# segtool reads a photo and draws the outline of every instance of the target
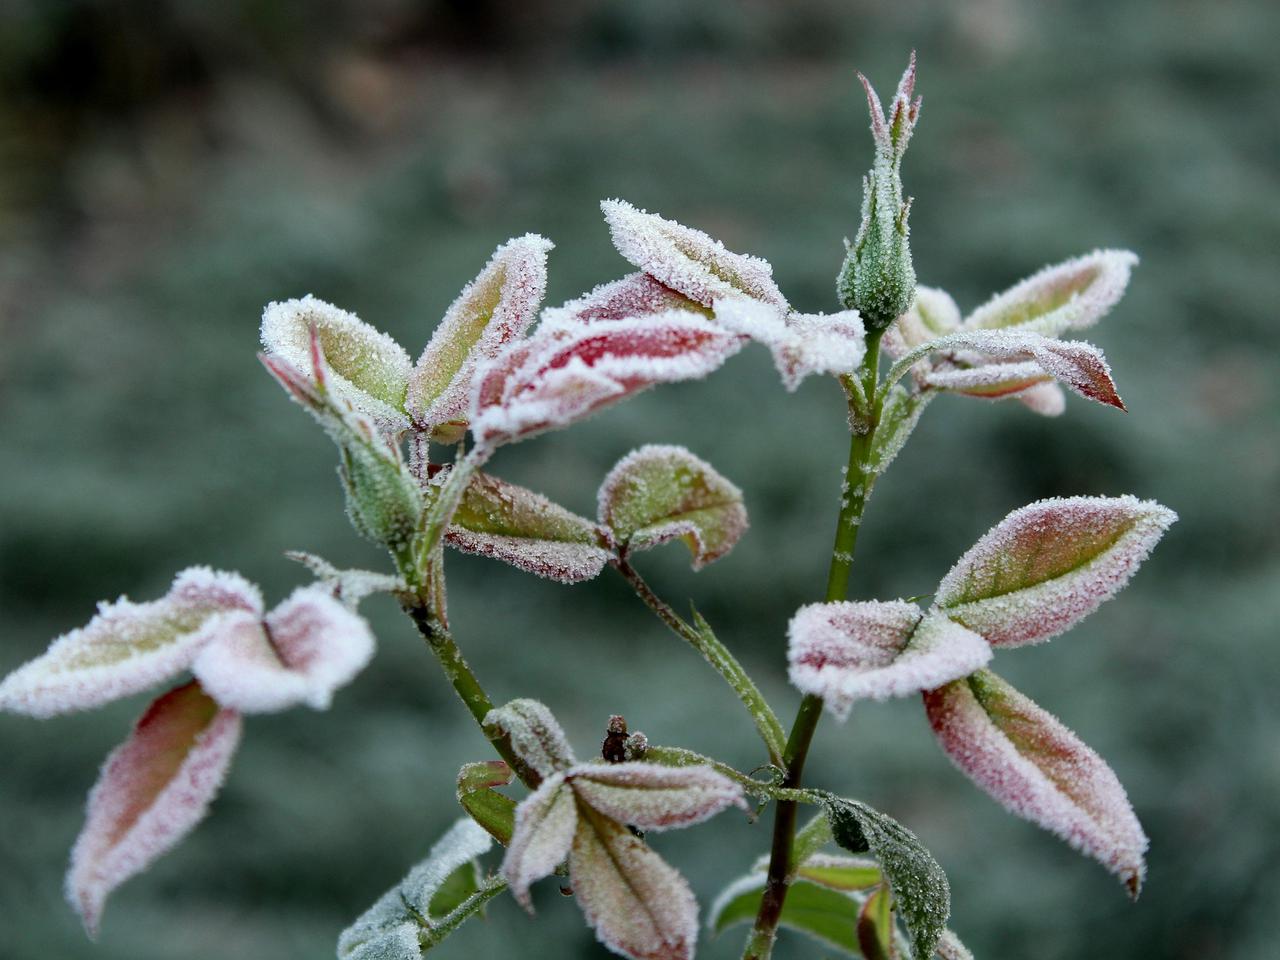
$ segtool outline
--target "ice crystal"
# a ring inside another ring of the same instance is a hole
[[[715,319],[727,328],[761,343],[769,348],[786,389],[793,392],[805,378],[813,374],[839,375],[852,373],[862,361],[866,351],[864,327],[858,313],[852,310],[830,314],[785,313],[772,305],[741,297],[716,300],[714,311]]]
[[[523,336],[532,323],[545,294],[547,278],[547,255],[554,245],[541,236],[529,234],[500,245],[479,275],[467,286],[449,308],[413,370],[408,391],[408,406],[419,427],[434,428],[437,439],[446,441],[458,438],[465,430],[473,378],[478,363],[493,358],[507,344]]]
[[[915,604],[903,601],[885,602],[836,602],[811,604],[801,608],[790,620],[788,657],[790,682],[803,692],[823,697],[827,708],[840,720],[846,719],[854,701],[867,698],[879,700],[910,695],[966,675],[988,663],[992,649],[982,637],[935,612],[923,615]]]
[[[149,706],[126,741],[108,757],[88,800],[86,822],[73,848],[66,884],[67,897],[80,915],[91,936],[96,936],[104,904],[110,892],[176,845],[203,817],[221,784],[240,737],[241,721],[236,713],[221,708],[192,681],[165,694]]]
[[[930,722],[943,749],[960,770],[1007,809],[1066,840],[1072,846],[1096,860],[1121,879],[1132,897],[1138,896],[1144,874],[1147,840],[1119,781],[1106,763],[1058,720],[994,674],[984,670],[925,694],[924,699]]]
[[[679,537],[690,549],[694,570],[727,554],[747,530],[748,521],[741,490],[705,462],[683,447],[664,445],[646,445],[627,455],[615,465],[603,481],[598,493],[598,514],[601,523],[610,528],[618,542],[630,550],[645,550]]]
[[[404,349],[390,337],[362,321],[355,315],[309,295],[302,298],[269,304],[264,311],[261,326],[261,342],[268,356],[285,361],[308,376],[312,374],[311,330],[315,331],[329,365],[332,391],[361,413],[372,418],[390,433],[408,426],[404,405],[412,363]]]
[[[90,708],[148,689],[185,671],[209,636],[202,628],[217,615],[236,613],[252,617],[261,616],[262,600],[258,588],[238,575],[195,566],[178,573],[168,593],[160,600],[136,604],[123,597],[113,603],[101,603],[97,615],[85,626],[55,639],[46,653],[12,672],[0,685],[0,708],[42,718]]]
[[[1042,642],[1067,630],[1123,587],[1175,519],[1176,513],[1156,503],[1126,496],[1117,498],[1083,497],[1043,500],[1011,513],[967,551],[941,581],[934,602],[950,617],[982,635],[995,647],[1010,647]]]
[[[705,307],[712,307],[716,299],[744,296],[770,304],[785,312],[790,308],[773,280],[771,264],[761,258],[734,253],[703,232],[639,209],[623,200],[604,200],[601,205],[615,245],[624,258],[656,280]]]

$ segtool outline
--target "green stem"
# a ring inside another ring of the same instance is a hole
[[[686,623],[667,603],[657,596],[649,585],[630,564],[624,554],[611,564],[630,584],[638,596],[663,622],[673,632],[690,644],[727,682],[747,709],[769,753],[771,762],[782,768],[785,735],[781,723],[755,684],[738,661],[719,640],[699,615],[696,624]]]
[[[826,602],[843,600],[847,597],[849,578],[870,484],[867,468],[872,442],[881,411],[882,400],[877,391],[880,332],[868,335],[866,361],[861,373],[862,398],[851,399],[851,421],[853,429],[826,589]],[[793,839],[795,834],[798,806],[795,800],[782,800],[777,803],[767,879],[754,927],[743,955],[743,960],[769,960],[790,882]],[[786,773],[782,789],[800,788],[805,761],[822,712],[823,699],[808,693],[802,700],[785,749],[783,760]]]

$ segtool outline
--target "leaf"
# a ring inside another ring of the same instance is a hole
[[[80,915],[91,937],[96,937],[102,911],[109,894],[124,881],[141,872],[185,837],[202,818],[222,783],[240,737],[241,723],[238,714],[221,708],[193,681],[162,695],[148,707],[127,740],[108,757],[89,796],[85,824],[73,848],[66,884],[67,897]]]
[[[313,376],[311,332],[314,328],[330,370],[330,388],[360,413],[371,418],[383,428],[393,432],[408,426],[404,405],[411,366],[410,357],[392,338],[362,321],[355,315],[309,295],[300,299],[269,303],[264,311],[261,326],[261,342],[267,354],[296,368],[306,377]]]
[[[304,565],[331,594],[350,610],[354,611],[365,597],[379,593],[399,594],[407,589],[404,580],[398,576],[361,569],[340,569],[317,555],[302,551],[286,551],[284,555],[289,559]]]
[[[1122,297],[1138,259],[1132,252],[1117,250],[1098,250],[1086,255],[1045,268],[994,297],[969,315],[962,324],[968,329],[1015,329],[1056,336],[1068,330],[1085,328],[1097,323]]]
[[[785,312],[788,305],[772,278],[772,266],[761,258],[733,253],[705,233],[639,209],[621,200],[607,200],[600,203],[615,245],[625,259],[660,282],[708,308],[718,299],[744,296],[770,304]]]
[[[489,737],[507,735],[515,753],[541,776],[545,777],[569,769],[575,762],[573,752],[558,721],[544,704],[532,699],[520,698],[492,710],[485,716],[482,725],[485,732]]]
[[[818,853],[808,857],[794,870],[797,877],[831,889],[850,892],[868,889],[882,882],[882,874],[876,862],[867,859]]]
[[[643,272],[635,272],[615,281],[600,285],[585,295],[546,312],[549,316],[568,318],[578,322],[589,322],[601,320],[625,320],[664,312],[671,309],[683,309],[710,315],[710,310]]]
[[[575,794],[566,782],[563,774],[556,773],[547,777],[540,786],[520,803],[516,810],[515,829],[502,864],[501,871],[517,901],[529,912],[533,912],[529,884],[552,873],[569,852],[579,820]]]
[[[547,277],[547,255],[554,245],[540,235],[528,234],[499,246],[486,266],[451,305],[414,368],[408,391],[408,405],[418,426],[434,428],[434,438],[446,443],[460,438],[465,429],[473,378],[478,362],[494,358],[504,346],[523,336],[533,321],[545,293]]]
[[[851,310],[830,314],[783,313],[774,305],[739,297],[716,300],[715,319],[728,329],[762,343],[772,351],[775,365],[787,390],[794,391],[805,378],[814,374],[840,375],[852,373],[862,361],[866,351],[865,330],[856,311]]]
[[[1017,394],[1015,398],[1030,410],[1043,416],[1057,417],[1065,411],[1065,396],[1060,386],[1056,383],[1042,383],[1031,387]]]
[[[788,661],[790,681],[802,692],[822,697],[833,714],[843,721],[855,701],[868,698],[879,700],[909,695],[969,674],[990,661],[991,648],[982,637],[936,613],[923,614],[914,603],[897,601],[889,602],[838,602],[810,604],[801,608],[790,620]]]
[[[910,936],[913,957],[930,957],[943,930],[950,911],[950,892],[945,873],[912,832],[891,818],[858,801],[839,798],[823,791],[811,791],[825,806],[835,842],[853,853],[870,852],[880,864],[898,905]]]
[[[467,488],[445,536],[445,542],[459,550],[504,561],[526,572],[564,583],[580,582],[597,576],[614,553],[600,545],[605,533],[596,524],[565,509],[533,491],[478,472]]]
[[[843,951],[853,957],[862,957],[856,939],[855,924],[860,901],[847,894],[798,879],[790,887],[779,920],[780,926],[806,934],[827,946]],[[737,924],[754,922],[767,876],[762,872],[756,872],[740,878],[723,891],[710,908],[708,923],[710,929],[716,936]]]
[[[872,438],[868,462],[869,472],[876,477],[883,474],[902,449],[916,426],[925,408],[935,395],[933,391],[908,391],[899,384],[895,384],[888,393],[883,404],[879,424]]]
[[[881,886],[872,893],[861,906],[856,926],[858,944],[866,960],[894,960],[894,925],[892,911],[892,895],[887,887]]]
[[[490,849],[491,839],[481,828],[467,819],[459,819],[431,849],[426,859],[414,866],[403,879],[380,898],[338,937],[337,952],[338,960],[419,960],[423,951],[419,940],[424,931],[422,919],[430,921],[445,911],[431,911],[433,903],[442,908],[447,903],[435,899],[462,869],[470,868],[474,872],[473,860]]]
[[[690,549],[694,569],[698,569],[728,553],[747,529],[748,522],[741,491],[713,468],[681,446],[647,445],[632,452],[617,463],[603,481],[598,494],[598,517],[628,550],[645,550],[679,537]]]
[[[351,681],[371,659],[376,642],[365,620],[334,598],[323,586],[300,588],[265,616],[265,620],[245,612],[224,614],[209,623],[205,630],[208,640],[193,661],[191,670],[206,690],[219,704],[245,713],[276,712],[304,703],[318,710],[328,709],[335,690]]]
[[[1156,503],[1127,496],[1117,498],[1085,497],[1043,500],[1013,512],[976,543],[944,577],[935,595],[935,604],[951,618],[984,636],[994,647],[1013,647],[1046,641],[1072,627],[1122,588],[1176,518],[1176,513]]]
[[[466,763],[458,773],[456,795],[460,804],[475,821],[503,846],[509,846],[514,832],[516,802],[491,788],[510,784],[515,774],[503,760]]]
[[[168,593],[160,600],[136,604],[123,597],[113,603],[100,603],[97,615],[86,626],[58,637],[43,655],[15,670],[0,685],[0,708],[41,718],[90,708],[143,691],[186,670],[208,635],[201,629],[216,615],[236,611],[260,617],[263,603],[258,588],[238,575],[195,566],[178,573]]]
[[[946,929],[936,945],[936,956],[941,960],[974,960],[972,953],[967,949],[952,930]]]
[[[616,822],[596,815],[583,817],[574,836],[570,856],[570,872],[576,897],[587,921],[605,947],[636,960],[691,960],[694,954],[698,928],[696,899],[683,877],[641,841]]]
[[[704,821],[730,806],[746,809],[742,788],[736,783],[708,766],[666,767],[644,762],[622,762],[610,764],[582,764],[569,769],[567,777],[579,800],[614,820],[646,830],[663,830],[687,826]]]
[[[584,323],[543,323],[528,340],[514,344],[478,372],[471,428],[479,445],[490,447],[565,426],[658,383],[700,379],[719,367],[741,347],[741,339],[692,311],[671,310],[638,319]]]
[[[1135,899],[1144,877],[1147,840],[1118,779],[1105,762],[1053,716],[989,671],[982,671],[925,694],[924,701],[931,726],[945,752],[962,772],[1011,812],[1050,831],[1118,876]]]
[[[915,299],[911,307],[887,328],[881,340],[881,346],[892,358],[899,359],[911,350],[928,342],[956,331],[960,325],[961,317],[960,310],[950,295],[940,289],[917,285]]]

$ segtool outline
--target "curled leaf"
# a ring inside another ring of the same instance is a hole
[[[504,734],[509,737],[514,752],[543,778],[566,770],[574,764],[574,756],[562,729],[548,708],[544,704],[532,699],[522,698],[511,701],[502,707],[491,710],[484,718],[483,726],[487,734]]]
[[[683,540],[691,552],[695,570],[727,554],[747,529],[747,516],[740,490],[704,461],[680,446],[649,445],[639,448],[619,461],[605,478],[598,493],[599,521],[611,529],[615,538],[629,550],[644,550],[676,538]]]
[[[756,257],[733,253],[705,233],[637,208],[622,200],[605,200],[601,205],[615,245],[625,259],[666,286],[706,307],[711,307],[717,299],[746,296],[788,311],[788,305],[772,278],[772,266],[766,261]]]
[[[333,392],[362,414],[371,418],[387,431],[394,432],[408,425],[404,407],[411,365],[408,354],[390,337],[362,321],[355,315],[309,295],[300,299],[270,303],[264,310],[261,327],[261,341],[268,356],[284,361],[309,377],[313,375],[311,337],[314,330],[330,369],[330,385]]]
[[[715,318],[721,325],[767,346],[773,354],[774,362],[787,390],[794,391],[805,378],[814,374],[839,375],[852,373],[862,361],[866,351],[865,330],[857,312],[850,310],[829,314],[783,313],[774,305],[739,297],[715,301]]]
[[[479,275],[469,283],[449,308],[413,370],[408,390],[408,406],[419,426],[434,428],[436,439],[447,442],[457,439],[465,430],[473,377],[478,362],[491,359],[506,345],[522,336],[535,318],[546,290],[548,253],[555,245],[541,236],[529,234],[500,245]]]
[[[445,535],[445,542],[461,551],[501,560],[529,573],[566,583],[580,582],[595,577],[614,554],[600,545],[603,533],[596,524],[567,510],[535,492],[479,472],[471,481]]]
[[[89,708],[134,694],[169,679],[186,670],[208,636],[201,628],[221,613],[260,617],[263,603],[258,588],[238,575],[195,566],[179,573],[167,594],[161,600],[136,604],[124,598],[100,605],[97,615],[85,626],[57,638],[45,654],[15,670],[0,685],[0,708],[42,718]]]
[[[886,602],[836,602],[811,604],[801,608],[790,620],[788,657],[790,681],[801,691],[823,697],[827,707],[840,719],[846,718],[854,701],[867,698],[879,700],[909,695],[967,675],[990,661],[991,648],[981,636],[935,612],[922,615],[917,605],[903,601]]]
[[[945,752],[962,772],[1011,812],[1046,829],[1099,862],[1122,880],[1132,897],[1138,896],[1144,874],[1147,840],[1118,779],[1106,763],[1053,716],[989,671],[982,671],[925,694],[924,701],[931,726]]]
[[[644,762],[624,762],[607,764],[584,764],[573,767],[566,775],[580,800],[614,820],[646,830],[661,830],[687,826],[706,820],[730,806],[745,808],[742,787],[708,766],[666,767]]]
[[[740,338],[696,314],[680,309],[638,319],[565,324],[545,323],[527,340],[513,345],[478,373],[471,428],[479,444],[490,446],[525,438],[544,431],[560,428],[656,384],[701,378],[714,370],[741,347]]]
[[[584,296],[567,302],[560,307],[548,310],[547,316],[581,322],[605,320],[624,320],[661,313],[675,308],[710,314],[708,309],[644,272],[635,272],[615,281],[599,285]]]
[[[967,329],[1016,329],[1055,337],[1068,330],[1086,328],[1098,322],[1122,297],[1138,259],[1132,252],[1119,250],[1098,250],[1086,255],[1047,267],[994,297],[969,315],[963,322]]]
[[[204,816],[211,801],[221,785],[240,736],[241,724],[238,714],[221,708],[193,681],[166,693],[150,705],[127,740],[108,757],[88,800],[86,822],[73,848],[66,884],[67,896],[91,935],[95,937],[106,898],[121,883],[140,872],[183,839]]]
[[[563,774],[557,773],[547,777],[538,788],[521,802],[516,809],[514,832],[504,858],[501,870],[518,902],[529,912],[533,911],[529,888],[533,882],[552,873],[569,852],[578,828],[578,810],[574,792],[566,782]]]
[[[510,784],[515,774],[503,760],[466,763],[458,773],[456,795],[460,804],[477,824],[504,846],[510,845],[514,831],[514,823],[516,803],[508,797],[496,792],[493,788]]]
[[[935,603],[946,615],[985,637],[995,647],[1013,647],[1045,641],[1069,629],[1121,589],[1176,518],[1176,513],[1157,503],[1126,496],[1117,498],[1085,497],[1043,500],[1011,513],[965,553],[943,579],[935,595]]]
[[[367,623],[337,600],[322,586],[301,587],[266,615],[265,619],[243,612],[222,615],[205,627],[208,640],[192,662],[192,671],[208,693],[221,704],[244,713],[276,712],[304,702],[316,710],[328,709],[335,689],[344,685],[363,669],[373,655],[375,642]]]

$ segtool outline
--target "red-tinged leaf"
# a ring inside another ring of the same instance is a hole
[[[839,602],[811,604],[801,608],[791,619],[789,630],[789,673],[792,684],[803,692],[823,697],[826,705],[839,719],[845,719],[855,701],[868,698],[879,700],[913,694],[966,675],[988,663],[992,649],[982,637],[935,612],[923,615],[915,604],[902,601],[885,602]]]
[[[202,628],[213,618],[228,612],[260,617],[263,603],[258,588],[238,575],[195,566],[179,573],[166,596],[156,601],[135,604],[125,598],[99,605],[98,614],[85,626],[56,639],[45,654],[12,672],[0,685],[0,708],[41,718],[90,708],[145,690],[186,670],[208,637]]]
[[[113,890],[177,844],[202,818],[223,780],[240,735],[241,724],[238,714],[222,709],[193,681],[162,696],[149,707],[126,742],[109,756],[89,797],[86,823],[73,848],[66,893],[92,937],[96,935],[104,903]]]
[[[866,899],[859,910],[856,929],[859,947],[865,960],[895,960],[894,939],[894,926],[892,910],[892,894],[887,886],[881,886]]]
[[[480,444],[493,446],[564,426],[655,384],[701,378],[714,370],[741,347],[740,338],[696,314],[675,310],[640,319],[576,324],[545,324],[527,341],[512,346],[479,375],[472,429]]]
[[[282,360],[308,378],[314,371],[310,331],[315,331],[329,368],[325,377],[328,389],[351,404],[353,408],[393,432],[407,426],[404,405],[411,367],[409,356],[392,338],[363,322],[355,315],[309,295],[304,298],[270,303],[264,311],[261,328],[261,340],[269,360]],[[267,363],[279,379],[280,374]]]
[[[529,573],[568,584],[591,579],[600,572],[613,553],[601,545],[608,534],[594,523],[567,510],[535,492],[479,472],[470,483],[445,535],[445,542],[462,551],[501,560]]]
[[[930,723],[943,749],[959,769],[1009,811],[1048,830],[1099,862],[1122,880],[1132,897],[1137,897],[1144,875],[1147,840],[1119,781],[1105,762],[1059,721],[991,672],[982,671],[925,694],[924,701]]]
[[[244,713],[276,712],[304,703],[318,710],[327,709],[337,688],[349,682],[367,664],[374,651],[375,640],[366,622],[318,585],[298,589],[263,619],[244,613],[224,615],[207,627],[208,641],[192,663],[192,672],[218,703]]]
[[[446,441],[461,436],[465,428],[476,364],[494,358],[506,345],[522,337],[535,318],[546,289],[548,253],[555,245],[541,236],[529,234],[500,245],[479,275],[467,286],[449,308],[413,370],[408,393],[408,406],[419,426],[436,428],[437,438]]]
[[[769,348],[786,389],[793,392],[805,378],[813,374],[840,375],[852,373],[862,361],[866,351],[864,326],[856,311],[850,310],[832,314],[783,313],[773,305],[740,297],[716,301],[714,318],[727,328],[763,344]]]
[[[941,582],[934,602],[948,616],[985,637],[995,647],[1013,647],[1046,641],[1070,628],[1122,588],[1176,518],[1176,513],[1154,502],[1126,496],[1118,498],[1081,497],[1043,500],[1011,513],[962,556]]]
[[[692,960],[697,939],[697,902],[683,877],[622,825],[597,815],[583,817],[574,837],[570,857],[570,872],[575,895],[587,920],[603,944],[616,953],[639,960]]]
[[[560,307],[546,311],[550,316],[582,322],[624,320],[661,313],[674,308],[709,314],[709,310],[646,273],[636,272],[614,281],[600,285],[581,297],[567,302]]]
[[[706,307],[712,307],[715,300],[744,296],[770,304],[786,312],[788,304],[772,279],[772,266],[763,259],[731,252],[705,233],[637,208],[622,200],[605,200],[601,205],[615,245],[625,259],[663,284]]]
[[[459,803],[477,824],[505,847],[510,845],[513,836],[516,804],[511,798],[497,792],[494,788],[511,784],[515,774],[503,760],[467,763],[460,769],[456,783],[456,797]]]
[[[624,762],[609,764],[586,764],[573,767],[567,774],[570,783],[581,801],[616,821],[647,830],[663,830],[687,826],[706,820],[730,806],[746,807],[742,789],[739,785],[708,766],[666,767],[644,762]]]
[[[507,735],[516,754],[533,770],[545,777],[568,770],[575,762],[574,754],[561,727],[549,709],[539,701],[527,698],[518,698],[488,712],[481,724],[489,736]]]
[[[577,804],[573,790],[566,784],[563,774],[552,774],[539,787],[519,804],[516,811],[514,832],[504,858],[501,870],[518,902],[532,914],[533,910],[529,889],[533,882],[551,874],[568,854],[578,827]]]
[[[691,551],[694,570],[727,554],[747,530],[748,522],[741,491],[706,462],[680,446],[648,445],[635,450],[619,461],[605,478],[598,492],[598,514],[600,522],[612,530],[614,538],[628,550],[644,550],[674,539],[682,539]]]
[[[1122,297],[1138,259],[1132,252],[1117,250],[1100,250],[1092,253],[1045,268],[994,297],[967,317],[963,325],[969,329],[1017,329],[1056,337],[1067,330],[1086,328],[1098,322]]]
[[[898,359],[913,349],[930,341],[954,332],[959,328],[961,320],[960,310],[950,295],[940,289],[918,285],[912,307],[887,328],[881,340],[881,345],[891,358]]]

